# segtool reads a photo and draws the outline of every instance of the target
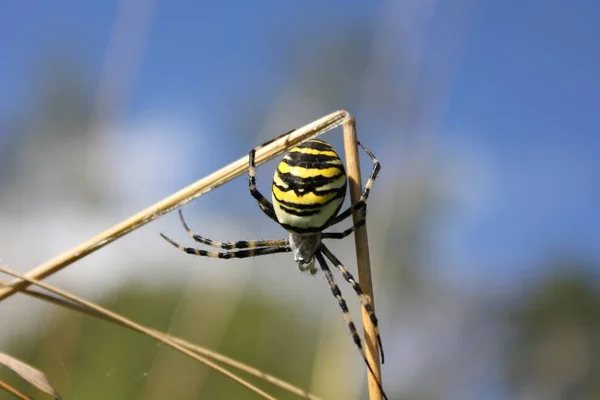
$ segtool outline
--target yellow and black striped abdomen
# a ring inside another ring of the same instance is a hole
[[[307,141],[292,149],[280,162],[274,175],[272,190],[272,200],[275,213],[280,224],[288,231],[298,234],[313,234],[321,231],[327,223],[331,219],[337,214],[344,200],[347,182],[345,170],[341,159],[334,149],[324,141],[314,139]]]

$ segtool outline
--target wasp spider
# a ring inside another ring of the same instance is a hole
[[[220,252],[203,250],[181,246],[161,233],[164,239],[179,249],[189,254],[223,259],[242,258],[279,253],[292,252],[300,270],[316,275],[315,258],[324,273],[333,294],[342,310],[353,339],[371,373],[375,375],[365,355],[361,340],[341,292],[335,281],[326,259],[330,261],[352,287],[360,299],[362,306],[367,312],[374,327],[383,364],[384,358],[377,321],[372,304],[364,294],[359,284],[341,262],[323,243],[322,239],[343,239],[365,224],[366,202],[381,165],[372,152],[359,142],[360,147],[372,158],[373,167],[361,196],[360,200],[338,215],[347,191],[347,178],[343,163],[336,151],[326,142],[312,138],[291,149],[279,164],[273,178],[272,189],[272,204],[257,190],[255,174],[255,148],[249,154],[249,187],[251,195],[257,200],[260,208],[267,216],[290,232],[289,239],[220,242],[195,234],[187,225],[180,210],[180,216],[183,226],[191,238],[200,243],[224,250]],[[353,211],[362,211],[362,218],[351,227],[341,232],[322,232],[352,215]],[[379,387],[385,397],[380,382]]]

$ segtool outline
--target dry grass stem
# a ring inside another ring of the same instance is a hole
[[[65,267],[103,247],[121,237],[150,222],[162,215],[202,195],[247,172],[249,163],[248,156],[244,156],[236,161],[177,192],[70,250],[40,265],[28,272],[25,276],[35,280],[40,280],[59,271]],[[352,117],[345,111],[338,111],[295,130],[276,139],[256,152],[256,162],[257,166],[273,158],[306,139],[319,135],[340,125]],[[18,280],[0,289],[0,300],[5,299],[30,284],[25,280]]]
[[[13,395],[17,398],[23,400],[32,400],[32,399],[16,389],[1,380],[0,381],[0,390],[3,390]]]
[[[350,194],[352,204],[360,200],[362,192],[362,183],[358,150],[355,120],[352,118],[343,123],[344,145]],[[373,376],[367,369],[369,396],[369,400],[382,400],[382,395],[377,382],[382,383],[379,353],[374,327],[365,308],[361,307],[366,347],[366,356],[376,376]],[[354,234],[359,282],[365,295],[375,307],[371,274],[367,232],[366,224],[356,230]],[[357,223],[360,219],[363,211],[353,213],[353,223]]]

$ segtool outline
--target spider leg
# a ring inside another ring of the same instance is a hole
[[[366,224],[366,218],[362,218],[355,224],[351,227],[347,229],[342,232],[324,232],[322,235],[322,239],[342,239],[346,237],[352,233],[357,229],[362,226]]]
[[[363,292],[359,284],[348,270],[344,266],[336,256],[323,244],[321,244],[320,249],[323,253],[336,267],[344,278],[353,288],[358,296],[363,307],[367,313],[374,328],[381,357],[382,365],[384,362],[384,353],[378,325],[378,320],[375,314],[373,304]]]
[[[339,288],[335,282],[333,275],[321,251],[317,250],[315,255],[325,275],[334,296],[338,301],[339,305],[343,312],[347,324],[353,339],[361,354],[370,372],[375,379],[383,397],[387,400],[387,397],[368,360],[366,357],[365,352],[363,348],[361,339],[358,333],[349,311],[346,303]]]
[[[368,154],[373,162],[373,168],[367,181],[364,189],[359,200],[344,211],[327,224],[327,228],[338,223],[350,216],[355,211],[366,208],[366,202],[370,193],[372,187],[376,179],[378,174],[381,167],[381,164],[371,151],[359,142],[357,141],[358,145]]]
[[[271,254],[288,252],[292,251],[291,247],[288,245],[270,247],[237,249],[238,250],[220,252],[208,251],[189,247],[185,247],[175,242],[163,234],[159,234],[173,246],[186,253],[199,256],[204,256],[212,258],[228,259],[235,258],[245,258]]]
[[[288,245],[288,239],[264,240],[237,241],[231,242],[221,242],[204,237],[196,234],[190,229],[185,221],[181,210],[179,210],[179,215],[182,223],[185,229],[191,238],[200,243],[210,246],[226,250],[241,249],[249,249],[261,247],[279,247]]]
[[[270,218],[277,223],[279,223],[276,216],[272,203],[267,200],[259,191],[256,186],[255,158],[255,153],[257,148],[250,150],[249,157],[249,189],[251,194],[258,202],[259,206],[264,213]],[[262,145],[258,147],[259,149]]]

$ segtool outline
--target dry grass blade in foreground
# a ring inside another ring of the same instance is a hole
[[[103,308],[83,299],[44,283],[19,274],[6,268],[0,267],[0,272],[4,273],[13,277],[25,280],[30,284],[33,284],[48,291],[64,298],[81,306],[92,310],[129,327],[130,328],[160,341],[171,347],[219,372],[264,398],[274,400],[275,398],[262,390],[246,381],[217,364],[191,351],[176,343],[164,334],[154,331]]]
[[[240,362],[208,349],[188,342],[180,338],[148,328],[151,331],[168,339],[180,345],[185,348],[204,356],[220,362],[268,382],[301,398],[309,400],[321,400],[320,398],[274,376]],[[21,290],[24,294],[56,305],[119,325],[136,331],[136,329],[118,320],[113,319],[110,316],[84,306],[83,305],[28,288]],[[6,283],[0,280],[0,287]]]
[[[61,399],[59,395],[49,382],[44,373],[19,360],[4,353],[0,353],[0,364],[12,370],[22,378],[37,389],[49,395],[58,400]],[[4,389],[19,398],[24,399],[30,398],[21,393],[4,382],[0,381],[0,388]]]

